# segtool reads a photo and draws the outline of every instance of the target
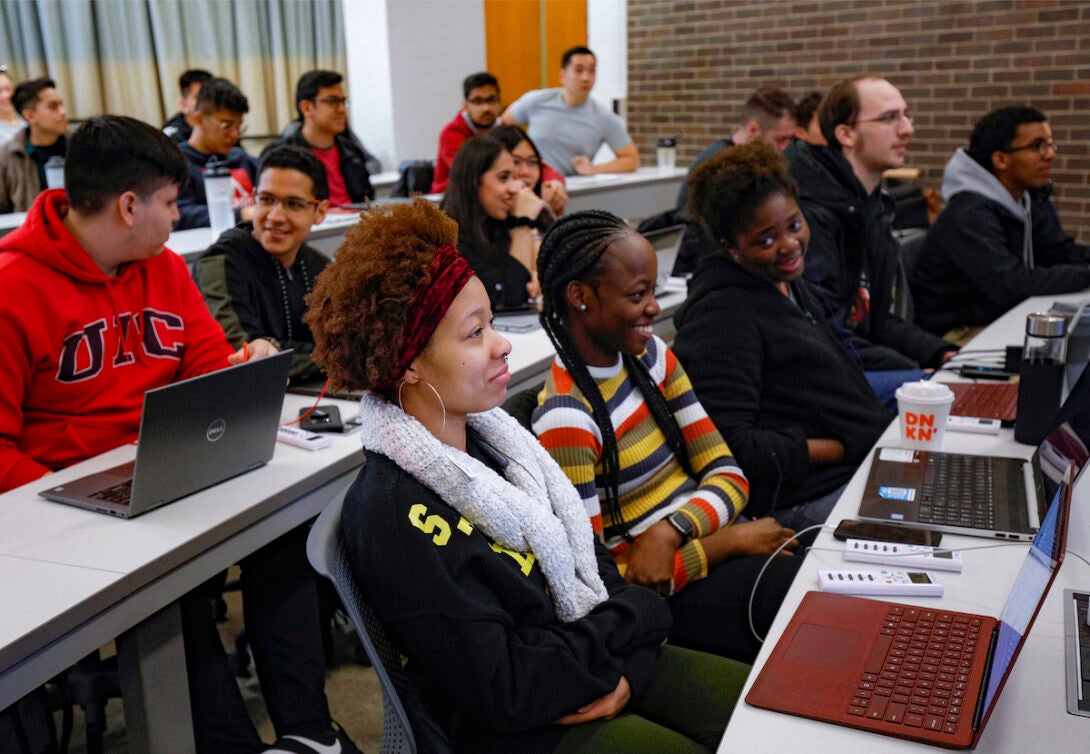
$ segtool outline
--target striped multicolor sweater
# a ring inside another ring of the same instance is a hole
[[[681,510],[695,523],[696,536],[676,552],[673,591],[679,591],[687,582],[707,576],[708,563],[699,539],[733,522],[747,502],[749,484],[727,446],[696,397],[686,373],[665,343],[655,336],[641,356],[682,429],[696,478],[688,476],[671,450],[619,357],[615,367],[590,368],[609,410],[616,436],[620,459],[619,491],[622,515],[633,538],[674,511]],[[553,365],[533,417],[533,431],[575,485],[586,506],[595,531],[612,550],[623,572],[629,546],[618,527],[604,521],[599,496],[607,493],[595,483],[602,470],[602,438],[591,411],[591,407],[558,357]]]

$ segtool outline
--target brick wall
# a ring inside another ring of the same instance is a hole
[[[922,169],[921,185],[939,188],[944,164],[957,146],[966,146],[974,122],[989,110],[1011,104],[1029,104],[1046,112],[1060,149],[1053,170],[1057,205],[1066,230],[1090,245],[1090,3],[1067,0],[994,0],[974,2],[915,0],[695,1],[628,0],[628,114],[630,130],[646,164],[654,162],[654,141],[660,136],[682,131],[677,163],[686,166],[704,145],[737,130],[741,103],[759,86],[781,86],[796,98],[814,89],[823,91],[840,78],[866,72],[885,76],[901,90],[917,120],[905,164]]]

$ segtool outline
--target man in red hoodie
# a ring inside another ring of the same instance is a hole
[[[22,226],[0,240],[0,410],[0,492],[34,481],[46,474],[137,439],[144,391],[243,361],[207,309],[183,259],[163,247],[178,216],[177,196],[187,176],[186,160],[167,136],[146,123],[120,116],[100,116],[85,122],[69,140],[64,188],[40,193]],[[268,676],[267,701],[277,734],[293,736],[285,751],[354,751],[350,744],[338,746],[324,695],[324,664],[317,613],[317,591],[305,555],[305,526],[252,553],[243,563],[243,598],[259,676]],[[257,752],[265,749],[248,716],[216,632],[208,598],[211,583],[190,592],[181,601],[188,674],[198,752]],[[276,352],[275,343],[257,339],[247,347],[250,358]],[[316,742],[312,747],[295,749],[296,739]]]

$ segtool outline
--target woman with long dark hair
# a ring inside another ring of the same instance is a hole
[[[457,152],[451,167],[450,180],[441,207],[459,226],[458,250],[468,261],[485,286],[494,308],[520,308],[537,298],[539,291],[536,280],[536,247],[534,241],[534,228],[539,216],[548,211],[544,201],[517,177],[514,159],[503,143],[487,135],[469,138]]]
[[[512,154],[516,167],[516,176],[531,188],[546,201],[554,216],[542,219],[547,221],[547,225],[539,224],[539,230],[546,231],[558,215],[562,215],[568,202],[568,197],[563,176],[549,166],[543,161],[535,144],[521,127],[516,125],[502,125],[494,128],[489,132],[490,136],[502,142]]]

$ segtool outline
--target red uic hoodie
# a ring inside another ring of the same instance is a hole
[[[104,274],[61,222],[68,210],[64,190],[44,191],[33,204],[23,225],[0,240],[0,492],[33,481],[50,470],[65,467],[136,439],[145,391],[227,366],[227,356],[233,352],[217,322],[211,317],[183,259],[167,249],[153,258],[123,264],[113,278]]]

